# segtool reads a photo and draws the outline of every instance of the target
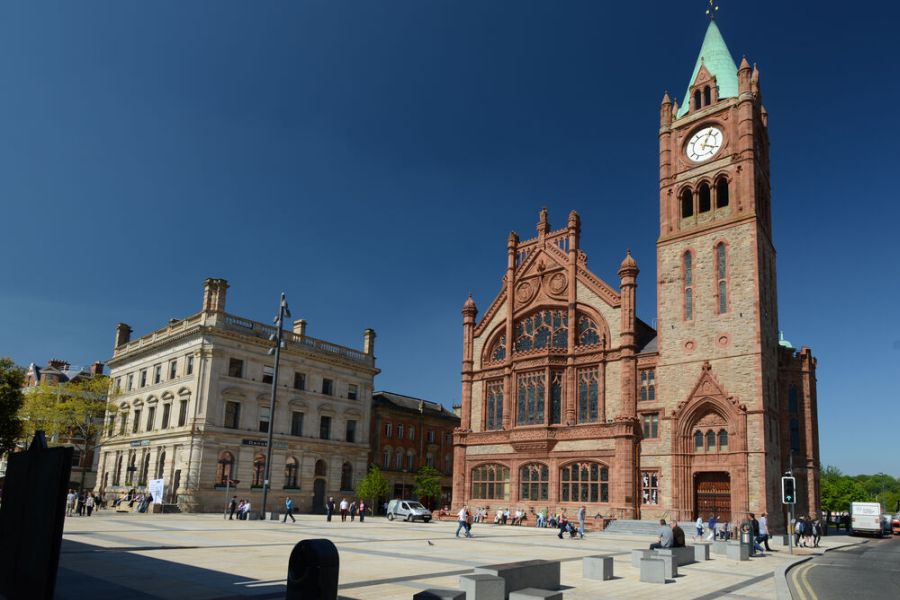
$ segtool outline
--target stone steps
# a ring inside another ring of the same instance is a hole
[[[613,521],[605,528],[604,533],[610,533],[619,535],[644,536],[655,537],[659,528],[659,524],[658,520],[640,520],[618,519]]]

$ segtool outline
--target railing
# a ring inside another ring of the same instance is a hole
[[[131,352],[150,345],[154,343],[180,333],[200,323],[202,317],[202,313],[197,313],[182,320],[172,321],[168,325],[140,338],[136,339],[114,349],[114,358],[126,353]]]

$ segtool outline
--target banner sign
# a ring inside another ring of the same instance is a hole
[[[153,479],[148,482],[148,491],[152,496],[154,504],[162,504],[164,496],[164,479]]]

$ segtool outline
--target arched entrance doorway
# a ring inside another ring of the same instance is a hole
[[[706,522],[711,515],[715,514],[719,522],[731,522],[731,486],[730,475],[725,472],[703,472],[695,474],[694,481],[694,511],[693,518],[702,517]]]
[[[325,495],[327,471],[327,466],[324,460],[317,460],[315,464],[314,475],[315,477],[313,487],[313,499],[312,512],[317,514],[325,512]]]

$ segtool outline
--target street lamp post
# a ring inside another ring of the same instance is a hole
[[[261,519],[265,521],[268,495],[270,484],[275,408],[279,372],[280,352],[283,344],[282,339],[283,321],[285,317],[291,317],[284,292],[281,296],[278,316],[275,318],[276,332],[270,339],[275,342],[275,347],[269,350],[269,354],[275,356],[271,393],[269,421],[267,436],[267,448],[263,489]]]

